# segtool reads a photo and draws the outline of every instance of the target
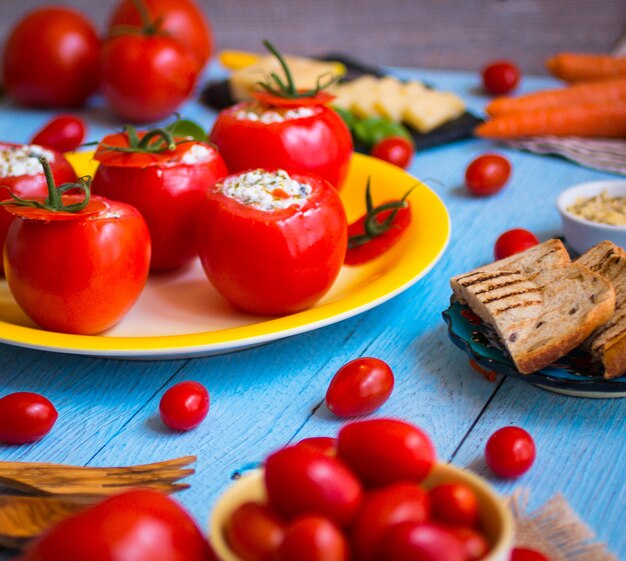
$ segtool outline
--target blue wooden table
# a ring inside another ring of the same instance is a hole
[[[595,400],[561,396],[509,378],[490,383],[470,367],[466,356],[450,343],[441,315],[449,300],[448,278],[490,260],[494,241],[501,232],[513,227],[531,228],[542,240],[560,234],[560,222],[554,204],[557,194],[573,183],[615,177],[558,159],[502,149],[484,141],[472,139],[418,153],[409,172],[418,177],[436,179],[430,183],[449,209],[453,234],[446,254],[431,272],[410,289],[377,308],[334,325],[249,350],[214,357],[166,361],[123,361],[56,354],[0,345],[0,395],[16,391],[39,391],[54,402],[61,416],[52,432],[36,445],[0,446],[0,460],[63,462],[82,465],[130,465],[197,453],[197,472],[190,480],[193,487],[177,496],[204,528],[216,497],[229,485],[232,472],[286,444],[311,435],[335,435],[342,422],[332,416],[322,404],[326,389],[337,368],[362,354],[383,358],[393,367],[397,385],[390,399],[376,415],[400,417],[422,426],[433,438],[441,459],[486,475],[504,495],[522,486],[531,489],[531,507],[540,505],[557,493],[563,493],[572,506],[619,558],[626,558],[626,400]],[[532,471],[515,481],[500,481],[489,475],[482,458],[485,441],[494,430],[512,424],[526,428],[534,436],[539,453]],[[212,403],[208,418],[198,429],[181,435],[163,427],[158,416],[159,397],[171,385],[192,378],[209,388]],[[465,167],[476,155],[496,149],[510,158],[514,170],[511,182],[501,194],[484,200],[470,197],[462,186]],[[480,92],[477,73],[395,70],[400,76],[424,79],[441,88],[457,91],[474,111],[481,113],[487,100]],[[0,139],[24,143],[51,113],[18,109],[5,102],[0,107]],[[92,140],[121,125],[97,106],[80,112],[89,121]],[[192,101],[181,112],[209,126],[216,114]],[[526,77],[522,89],[528,91],[552,85],[551,79]],[[209,72],[217,77],[222,71],[214,66]]]

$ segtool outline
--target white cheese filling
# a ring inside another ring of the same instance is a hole
[[[184,164],[192,165],[194,164],[205,163],[211,160],[213,155],[211,150],[209,147],[199,144],[193,144],[184,154],[181,158],[181,162]]]
[[[294,205],[301,206],[308,200],[313,188],[307,184],[298,182],[291,178],[286,171],[280,170],[269,172],[262,169],[257,169],[239,175],[228,178],[218,186],[223,194],[244,204],[261,210],[270,212],[279,209],[284,209]]]
[[[272,123],[284,122],[284,121],[310,117],[319,112],[319,108],[315,107],[296,107],[288,108],[270,107],[260,104],[246,104],[233,113],[238,120],[248,120],[267,124]]]
[[[43,168],[36,156],[43,156],[51,163],[55,162],[55,157],[54,153],[37,145],[22,145],[20,146],[5,146],[0,149],[0,177],[12,177],[26,175],[35,175],[43,173]]]

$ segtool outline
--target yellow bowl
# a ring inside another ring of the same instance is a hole
[[[422,484],[424,488],[429,489],[444,483],[463,483],[472,488],[478,499],[480,507],[481,525],[491,545],[490,553],[480,561],[509,561],[511,551],[513,546],[514,528],[512,516],[502,499],[484,479],[468,471],[447,464],[439,463],[434,468],[429,476]],[[211,515],[210,526],[210,536],[215,552],[222,561],[242,561],[229,547],[225,538],[224,528],[233,511],[245,502],[267,502],[262,470],[255,470],[238,480],[225,491],[218,500]]]

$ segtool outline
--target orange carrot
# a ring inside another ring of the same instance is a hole
[[[626,138],[626,100],[614,103],[588,104],[579,104],[507,114],[478,125],[474,131],[477,136],[488,138],[501,139],[540,135],[593,137],[606,138]]]
[[[515,112],[545,109],[553,107],[586,103],[610,103],[621,100],[626,101],[626,77],[609,80],[579,84],[564,88],[546,90],[520,96],[515,98],[507,97],[497,98],[487,105],[486,112],[493,117]]]
[[[622,76],[626,76],[626,57],[616,57],[609,55],[600,54],[570,53],[561,53],[546,60],[546,65],[549,71],[555,76],[569,82],[576,82],[600,80]]]

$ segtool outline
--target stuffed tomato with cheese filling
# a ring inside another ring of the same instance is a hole
[[[9,143],[0,143],[0,186],[5,187],[0,190],[0,201],[11,198],[10,191],[21,198],[29,198],[35,196],[47,196],[47,185],[44,170],[38,158],[43,155],[49,163],[52,175],[55,181],[60,184],[74,182],[77,178],[73,168],[61,153],[35,145],[25,145]],[[6,209],[0,206],[0,254],[2,251],[9,227],[14,218]],[[0,259],[0,275],[4,274],[2,259]]]
[[[206,192],[213,183],[228,174],[223,160],[215,148],[209,144],[191,139],[176,137],[166,129],[156,129],[146,132],[136,132],[133,127],[126,126],[126,132],[107,136],[100,142],[95,158],[99,163],[92,185],[93,193],[129,204],[137,208],[147,222],[152,242],[151,272],[176,270],[196,257],[195,240],[195,223],[197,210]]]
[[[261,168],[229,176],[216,183],[207,193],[199,213],[198,228],[198,250],[205,273],[217,291],[233,305],[243,311],[263,315],[280,315],[298,312],[315,304],[331,287],[339,272],[345,256],[347,244],[347,223],[344,208],[334,188],[326,181],[318,177],[290,174],[283,170],[268,171]]]

